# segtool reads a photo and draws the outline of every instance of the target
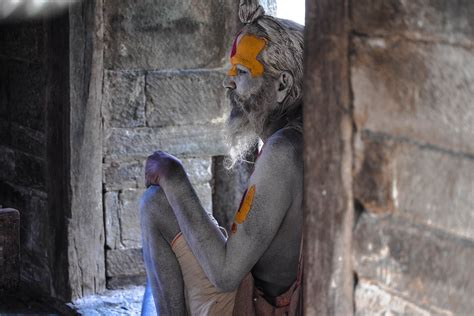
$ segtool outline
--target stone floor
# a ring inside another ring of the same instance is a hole
[[[120,290],[108,290],[104,293],[100,295],[96,295],[83,298],[74,302],[69,306],[77,311],[80,315],[89,316],[109,315],[113,316],[126,315],[140,315],[141,311],[143,295],[145,288],[142,286],[135,286]],[[157,313],[151,313],[150,316],[155,316]]]
[[[120,290],[108,290],[102,294],[85,297],[65,305],[51,300],[23,295],[13,294],[0,297],[0,315],[67,315],[101,316],[104,315],[111,316],[128,315],[135,316],[141,314],[142,301],[145,287],[141,286],[135,286]],[[146,316],[156,316],[156,312],[152,311]]]

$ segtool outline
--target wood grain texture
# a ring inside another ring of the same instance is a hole
[[[305,315],[353,315],[353,277],[351,263],[351,235],[353,220],[352,176],[351,172],[352,162],[352,114],[350,100],[348,51],[348,0],[307,0],[305,46],[304,126],[305,148],[304,156],[305,166],[305,260],[304,297]]]

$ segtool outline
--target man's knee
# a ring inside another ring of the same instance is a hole
[[[161,187],[157,186],[150,186],[144,193],[140,201],[140,215],[142,224],[150,224],[155,223],[163,217],[163,210],[166,209],[168,201]]]
[[[162,233],[166,240],[171,241],[179,231],[179,227],[174,214],[171,208],[164,192],[160,186],[150,186],[143,195],[140,202],[140,214],[142,231],[147,234],[159,231]]]

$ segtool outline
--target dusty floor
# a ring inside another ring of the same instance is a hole
[[[14,294],[2,295],[0,298],[0,315],[73,315],[96,316],[109,315],[113,316],[124,315],[131,315],[133,316],[140,315],[143,295],[145,287],[141,286],[135,286],[120,290],[109,290],[101,295],[97,295],[86,297],[68,304],[64,304],[50,299],[44,299],[24,294]],[[157,316],[153,312],[150,316]]]

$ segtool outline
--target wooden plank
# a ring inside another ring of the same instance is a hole
[[[351,233],[353,224],[352,169],[352,125],[349,80],[348,21],[349,0],[308,0],[307,4],[305,49],[304,126],[305,148],[304,156],[305,166],[305,240],[304,250],[305,258],[304,301],[305,315],[353,315],[353,276],[351,264]]]

